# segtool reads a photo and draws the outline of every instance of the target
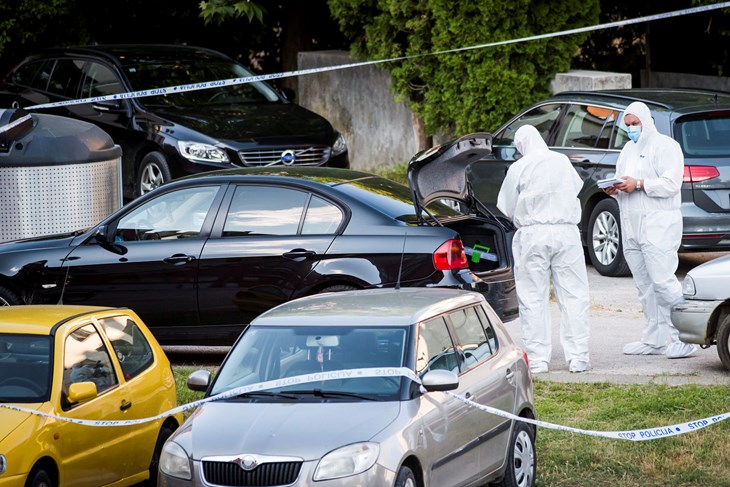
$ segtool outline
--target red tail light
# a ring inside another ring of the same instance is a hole
[[[529,370],[529,361],[527,352],[523,350],[523,357],[528,368]]]
[[[716,167],[712,166],[684,166],[683,183],[696,183],[711,179],[719,176],[719,173]]]
[[[468,263],[462,241],[458,239],[453,239],[445,242],[434,252],[433,257],[434,265],[437,270],[451,270],[464,268],[468,268]]]

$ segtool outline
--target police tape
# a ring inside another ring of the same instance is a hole
[[[396,57],[379,60],[369,61],[277,73],[186,84],[108,95],[34,105],[27,108],[28,110],[90,103],[175,94],[193,91],[266,81],[290,77],[322,73],[332,71],[425,57],[442,55],[518,43],[588,32],[677,17],[730,7],[730,2],[724,2],[715,4],[696,7],[630,19],[562,31],[476,45],[413,55]]]
[[[108,421],[85,420],[60,416],[8,403],[0,403],[0,409],[4,408],[47,418],[86,426],[107,427],[130,426],[160,420],[179,413],[196,408],[210,402],[238,397],[242,395],[301,384],[334,380],[364,378],[405,377],[420,385],[424,393],[421,379],[410,369],[403,367],[365,368],[317,372],[282,378],[238,387],[219,394],[186,404],[151,417],[137,419]],[[619,431],[605,431],[589,430],[565,426],[520,416],[478,403],[449,391],[444,391],[446,395],[485,412],[511,420],[520,421],[545,428],[598,437],[632,441],[644,441],[675,436],[696,431],[728,419],[730,412],[687,422],[658,427]]]

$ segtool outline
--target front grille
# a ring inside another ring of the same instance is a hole
[[[274,462],[261,464],[251,471],[245,470],[235,463],[211,461],[202,461],[204,480],[209,484],[221,486],[247,486],[252,487],[265,486],[270,487],[288,485],[296,481],[301,468],[302,462]]]
[[[242,151],[238,152],[240,158],[245,165],[257,167],[275,165],[312,166],[320,165],[327,161],[330,156],[331,148],[327,146],[309,146],[307,147],[286,147],[282,148]]]

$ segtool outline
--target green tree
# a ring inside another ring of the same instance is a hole
[[[399,99],[407,101],[415,114],[422,119],[429,134],[440,132],[455,135],[476,131],[493,130],[522,107],[548,94],[550,81],[556,73],[568,70],[587,34],[576,34],[552,38],[431,56],[422,56],[381,65],[392,74],[393,89]],[[510,2],[491,0],[476,2],[472,0],[329,0],[331,12],[338,21],[342,32],[350,38],[352,54],[365,59],[382,59],[404,56],[412,56],[550,33],[595,24],[599,15],[599,0],[517,0]]]

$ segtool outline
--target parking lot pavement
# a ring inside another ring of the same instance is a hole
[[[716,347],[698,350],[691,358],[669,360],[664,356],[623,356],[622,349],[625,343],[639,340],[644,325],[643,316],[632,277],[616,278],[601,276],[588,264],[590,294],[590,312],[589,316],[591,329],[590,351],[592,370],[585,373],[569,373],[565,362],[559,336],[559,321],[560,315],[557,304],[552,299],[551,304],[553,347],[550,372],[537,375],[538,379],[565,382],[657,383],[674,385],[689,384],[730,384],[730,372],[723,367],[718,357]],[[721,253],[705,253],[701,254],[681,254],[677,275],[681,282],[685,273],[694,266],[725,254]],[[522,335],[519,318],[506,324],[511,336],[522,346]]]

